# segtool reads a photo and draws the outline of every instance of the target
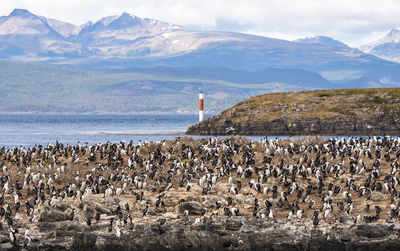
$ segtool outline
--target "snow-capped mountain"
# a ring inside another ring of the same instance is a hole
[[[80,43],[87,48],[89,54],[94,56],[100,54],[106,57],[120,57],[124,58],[128,57],[166,55],[180,51],[181,48],[172,49],[162,35],[173,34],[179,31],[184,31],[185,29],[179,26],[170,24],[147,18],[140,18],[126,13],[119,16],[111,16],[103,18],[92,24],[87,25],[75,36],[70,36],[69,40]]]
[[[91,22],[78,26],[60,21],[37,16],[26,10],[16,9],[8,16],[0,18],[0,58],[14,58],[19,54],[21,59],[40,60],[83,57],[100,58],[133,58],[174,56],[184,53],[188,53],[213,43],[240,41],[244,42],[249,38],[254,41],[254,36],[249,36],[237,33],[219,32],[208,32],[192,31],[180,26],[146,18],[141,18],[125,13],[118,16],[111,16],[105,17],[96,22]],[[267,38],[258,37],[259,42]]]
[[[26,10],[20,9],[16,9],[8,16],[0,18],[0,57],[5,58],[17,58],[22,59],[35,57],[39,59],[50,56],[63,55],[67,54],[72,51],[79,49],[79,44],[75,44],[68,41],[59,33],[52,28],[44,19],[33,14]]]
[[[344,48],[349,49],[350,47],[344,43],[338,40],[333,39],[333,38],[325,36],[316,36],[312,37],[302,38],[293,41],[295,42],[307,44],[318,44],[330,47],[339,48]]]
[[[360,47],[360,50],[364,51],[365,53],[369,53],[385,59],[397,62],[400,62],[400,28],[394,28],[387,34],[382,38],[367,44]]]
[[[10,15],[0,18],[0,94],[0,111],[14,112],[41,111],[98,111],[102,112],[157,111],[173,111],[185,109],[192,106],[199,87],[207,91],[210,102],[216,110],[225,108],[245,98],[267,92],[278,91],[315,89],[382,87],[400,87],[400,64],[365,53],[332,38],[322,36],[291,41],[232,32],[210,31],[196,31],[177,25],[146,18],[141,18],[127,13],[102,18],[79,26],[35,15],[26,10],[16,9]],[[399,30],[394,30],[368,50],[372,53],[386,49],[387,55],[394,55],[400,40]],[[42,61],[48,64],[29,63],[33,61]]]
[[[389,62],[347,46],[341,42],[328,37],[318,37],[302,39],[293,42],[284,40],[232,32],[210,31],[196,31],[177,25],[146,18],[142,18],[126,13],[120,15],[105,17],[95,22],[89,22],[80,26],[73,25],[60,21],[37,16],[26,10],[16,9],[8,16],[0,17],[0,59],[9,59],[23,61],[41,61],[69,66],[102,69],[124,69],[143,67],[150,68],[165,66],[174,68],[193,67],[227,68],[239,70],[255,71],[268,68],[293,69],[305,70],[320,74],[329,81],[334,81],[341,84],[347,81],[354,81],[358,79],[373,79],[379,84],[381,80],[392,85],[400,82],[400,64]]]
[[[16,9],[8,16],[0,18],[0,58],[14,58],[19,54],[23,59],[56,61],[81,58],[86,60],[90,58],[103,59],[140,59],[147,58],[187,56],[194,55],[197,59],[200,55],[204,58],[223,55],[226,60],[233,57],[244,57],[252,61],[256,60],[260,68],[283,64],[274,61],[287,57],[291,58],[282,65],[302,63],[303,54],[309,54],[310,50],[314,52],[314,57],[319,58],[321,51],[334,57],[339,56],[343,57],[350,56],[354,61],[355,55],[364,56],[342,43],[329,37],[318,37],[302,39],[295,42],[291,42],[283,40],[231,32],[209,31],[193,31],[180,26],[146,18],[142,18],[126,13],[120,15],[105,17],[93,23],[91,22],[78,26],[52,19],[37,16],[26,10]],[[235,62],[230,60],[233,65],[241,64],[242,60]],[[259,59],[268,60],[268,62],[259,61]],[[338,52],[338,48],[346,50]],[[221,66],[225,66],[226,62],[222,62]],[[219,63],[219,60],[211,60]],[[314,62],[320,61],[314,58]]]
[[[41,19],[52,28],[57,32],[63,36],[65,38],[66,38],[72,35],[78,35],[82,27],[78,26],[68,23],[57,20],[44,17],[40,16]]]
[[[47,34],[55,38],[56,38],[60,35],[56,32],[38,17],[30,13],[29,11],[21,9],[15,9],[9,16],[0,18],[0,34],[3,35],[45,35]]]

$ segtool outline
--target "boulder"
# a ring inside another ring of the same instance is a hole
[[[112,205],[118,205],[120,203],[120,199],[116,197],[107,197],[104,199],[104,203]]]
[[[218,201],[225,202],[225,198],[222,196],[216,196],[208,195],[207,198],[206,196],[202,202],[202,205],[208,208],[214,208],[216,206],[216,202]],[[238,201],[237,202],[238,204]]]
[[[202,204],[198,203],[200,202],[193,201],[190,201],[186,202],[182,202],[179,206],[179,212],[183,213],[186,210],[188,210],[190,215],[201,215],[202,209]]]
[[[370,200],[376,202],[383,201],[385,199],[383,195],[379,193],[375,193],[371,196]]]
[[[342,230],[340,234],[340,240],[344,242],[353,242],[358,240],[359,238],[356,234],[354,229],[352,228],[346,228]]]
[[[225,228],[226,230],[237,231],[241,229],[239,228],[241,228],[243,224],[241,220],[239,219],[238,219],[231,218],[226,220]]]
[[[361,236],[369,238],[382,238],[387,236],[389,232],[393,230],[393,227],[387,225],[377,224],[376,225],[370,224],[362,224],[358,226],[356,232],[358,236]]]
[[[105,248],[107,244],[107,240],[102,236],[98,236],[96,239],[95,245],[97,249],[103,249]]]
[[[346,215],[341,215],[339,221],[341,222],[339,223],[346,224],[353,224],[355,220],[355,217],[354,216]]]
[[[68,204],[64,203],[58,203],[54,206],[61,211],[66,211],[68,209],[72,209],[72,206]]]
[[[94,211],[94,210],[100,213],[100,214],[104,214],[111,215],[112,213],[112,211],[106,206],[108,205],[103,204],[93,201],[87,201],[86,203],[88,211]]]
[[[146,198],[146,204],[155,204],[157,200],[157,198],[153,196],[150,196]]]
[[[14,246],[9,242],[1,244],[0,245],[0,249],[3,250],[12,250]]]
[[[40,221],[45,222],[51,222],[64,221],[69,220],[69,216],[58,209],[54,207],[48,206],[47,206],[40,216]]]
[[[272,204],[277,207],[282,208],[286,210],[291,209],[292,207],[288,201],[280,200],[276,201],[273,201]]]

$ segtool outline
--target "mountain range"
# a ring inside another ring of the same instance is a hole
[[[0,17],[0,61],[0,91],[4,94],[0,98],[0,112],[145,112],[149,111],[172,112],[178,111],[192,112],[196,110],[197,91],[200,87],[208,96],[208,109],[217,112],[245,98],[267,92],[318,89],[381,87],[400,87],[400,64],[394,62],[400,53],[396,53],[399,34],[395,31],[389,32],[390,37],[359,49],[350,47],[340,41],[322,36],[291,41],[233,32],[209,31],[196,31],[177,25],[146,18],[140,18],[127,13],[107,17],[78,26],[36,15],[24,9],[16,9],[7,16]]]
[[[395,28],[390,31],[390,32],[380,39],[377,40],[367,44],[360,47],[360,50],[364,51],[365,53],[369,53],[382,58],[385,59],[400,63],[400,28]]]

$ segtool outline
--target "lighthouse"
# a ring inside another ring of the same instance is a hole
[[[203,120],[204,116],[204,94],[201,90],[199,93],[199,122],[201,122]]]

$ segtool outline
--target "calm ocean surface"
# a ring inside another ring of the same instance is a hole
[[[136,144],[140,141],[153,141],[165,139],[174,139],[177,137],[183,137],[189,125],[195,125],[198,121],[198,114],[162,115],[151,114],[129,115],[96,114],[72,115],[28,114],[0,114],[0,147],[4,147],[9,148],[22,146],[29,147],[40,144],[45,145],[49,143],[54,144],[57,139],[60,143],[76,145],[80,141],[83,145],[86,141],[91,145],[99,143],[105,143],[108,141],[117,143],[123,140],[127,142],[133,140]],[[247,136],[250,138],[256,140],[263,138],[263,136]],[[279,138],[287,136],[269,136],[270,139],[277,137]],[[207,136],[190,136],[197,138],[202,138]],[[214,116],[206,113],[205,118]]]
[[[147,140],[152,141],[166,139],[173,139],[179,136],[183,136],[189,125],[197,124],[198,119],[198,115],[112,115],[108,114],[78,115],[68,115],[8,114],[0,114],[0,147],[4,146],[8,148],[21,145],[27,147],[39,144],[55,143],[57,139],[60,143],[69,144],[76,144],[79,140],[81,143],[88,142],[89,144],[104,143],[108,141],[117,142],[124,140],[128,142],[132,140],[136,143]],[[205,115],[206,118],[213,115]]]

